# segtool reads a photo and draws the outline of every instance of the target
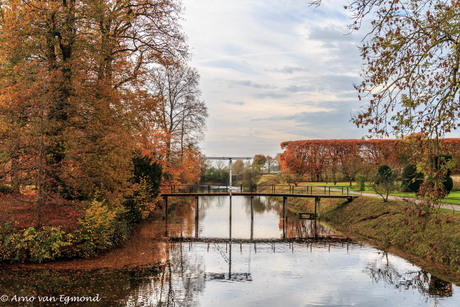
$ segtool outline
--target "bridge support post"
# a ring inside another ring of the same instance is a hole
[[[321,216],[320,204],[321,198],[318,198],[318,216],[319,220]]]
[[[163,205],[164,203],[163,210],[163,219],[166,220],[167,218],[167,212],[168,202],[168,198],[167,196],[163,196]]]
[[[253,240],[254,226],[254,211],[253,202],[254,196],[251,196],[251,225],[250,236],[251,240]]]
[[[231,243],[232,237],[232,197],[230,194],[229,200],[230,198],[229,211],[229,239]]]
[[[200,197],[196,196],[195,201],[195,238],[198,238],[199,236],[199,198]]]
[[[166,196],[163,197],[164,203],[164,217],[163,217],[165,221],[165,229],[164,236],[167,237],[168,235],[168,220],[167,216],[168,210],[168,197]]]
[[[316,197],[315,200],[315,218],[318,217],[316,218],[320,219],[320,202],[321,198],[320,197]]]
[[[287,196],[283,196],[283,230],[283,239],[286,239],[287,221]]]

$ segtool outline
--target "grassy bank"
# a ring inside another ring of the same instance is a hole
[[[410,259],[423,267],[448,277],[456,283],[460,282],[460,229],[459,225],[460,219],[460,214],[451,212],[444,212],[438,211],[430,213],[423,211],[416,205],[402,202],[391,201],[386,203],[374,198],[361,197],[349,203],[343,203],[322,213],[321,218],[343,231],[354,234],[384,249],[389,249],[393,251],[407,253]]]

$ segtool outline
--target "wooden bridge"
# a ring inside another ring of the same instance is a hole
[[[196,201],[195,216],[196,235],[198,233],[199,217],[199,197],[224,196],[230,196],[229,210],[230,228],[230,235],[231,233],[232,206],[231,197],[236,196],[244,196],[251,197],[251,225],[253,225],[254,214],[253,213],[253,204],[252,200],[254,196],[277,197],[283,197],[282,219],[283,223],[283,236],[284,240],[287,230],[287,208],[288,198],[292,197],[311,198],[315,198],[315,207],[314,212],[299,213],[299,217],[313,219],[320,218],[320,209],[321,199],[325,198],[340,199],[345,199],[349,202],[356,198],[356,195],[351,195],[348,187],[333,188],[324,186],[284,185],[258,185],[245,190],[242,185],[238,187],[203,185],[165,185],[161,187],[161,195],[164,201],[164,217],[167,224],[168,197],[195,197]]]
[[[254,195],[267,196],[278,195],[276,196],[288,195],[296,197],[313,197],[317,196],[323,198],[329,196],[344,198],[352,197],[350,198],[352,199],[356,197],[350,195],[349,187],[343,186],[338,187],[305,185],[256,185],[249,188],[244,188],[243,185],[238,186],[218,185],[161,185],[161,194],[165,196],[187,196],[194,196],[195,194],[199,194],[199,196],[212,195],[240,195]]]

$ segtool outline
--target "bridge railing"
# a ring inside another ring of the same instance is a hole
[[[209,193],[209,194],[221,192],[230,192],[230,186],[226,185],[199,185],[179,184],[175,184],[173,185],[162,185],[160,188],[161,193],[172,193],[170,194],[179,193]]]
[[[250,192],[270,194],[298,194],[321,195],[350,195],[349,187],[343,186],[339,186],[335,187],[327,186],[299,185],[257,185],[250,187],[243,187],[243,185],[236,186],[220,185],[198,185],[177,184],[173,185],[161,185],[161,193],[165,194],[196,193],[205,193],[212,194],[222,192],[226,193],[230,191],[243,193],[246,192]]]
[[[324,186],[302,185],[257,185],[255,192],[265,193],[280,194],[306,194],[313,195],[349,195],[350,193],[349,187],[343,186],[332,187],[330,186]]]

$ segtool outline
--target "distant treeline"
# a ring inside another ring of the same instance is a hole
[[[415,135],[404,139],[377,139],[373,140],[349,139],[315,140],[291,141],[285,142],[280,145],[284,151],[280,156],[280,165],[281,171],[303,176],[307,180],[315,181],[328,180],[352,180],[358,174],[371,174],[381,165],[388,165],[393,169],[400,170],[409,163],[418,163],[423,160],[427,160],[437,154],[451,154],[455,164],[452,170],[454,174],[460,172],[460,138],[448,138],[435,141],[429,141]]]

